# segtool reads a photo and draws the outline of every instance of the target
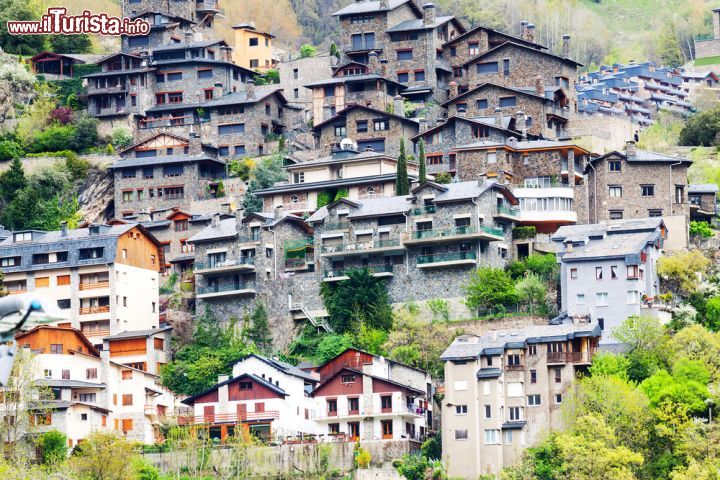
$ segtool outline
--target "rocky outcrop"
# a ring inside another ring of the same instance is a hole
[[[83,182],[78,191],[78,200],[80,204],[80,212],[84,221],[103,222],[108,220],[114,216],[114,206],[113,195],[114,191],[112,174],[110,170],[100,167],[95,167],[90,169],[88,175]]]

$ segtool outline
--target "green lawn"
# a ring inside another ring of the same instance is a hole
[[[699,66],[716,65],[720,64],[720,56],[714,56],[712,57],[708,57],[696,59],[694,62],[694,66]]]

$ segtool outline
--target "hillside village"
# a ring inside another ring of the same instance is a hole
[[[1,469],[11,478],[168,479],[240,478],[477,479],[716,478],[720,471],[716,446],[720,341],[720,282],[717,269],[719,164],[717,154],[720,66],[709,63],[720,51],[720,8],[707,13],[715,30],[711,38],[694,39],[695,63],[669,67],[652,61],[615,62],[592,69],[573,58],[573,36],[563,32],[546,47],[532,17],[507,30],[467,22],[452,12],[411,0],[351,0],[324,19],[338,24],[339,40],[326,52],[307,44],[294,53],[277,46],[278,34],[247,22],[232,26],[231,36],[217,26],[231,5],[215,0],[188,2],[121,0],[122,17],[148,21],[149,35],[122,36],[113,54],[75,53],[82,38],[61,48],[37,44],[32,56],[3,51],[0,69],[0,302],[40,300],[56,312],[44,322],[15,331],[15,368],[8,385],[0,388]]]

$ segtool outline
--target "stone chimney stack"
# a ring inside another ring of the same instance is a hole
[[[570,35],[568,34],[564,34],[562,38],[562,56],[566,58],[570,58]]]
[[[63,237],[67,236],[67,223],[66,221],[62,221],[60,224],[60,236]]]
[[[712,16],[714,35],[714,39],[720,39],[720,10],[715,10],[712,12]]]
[[[520,29],[519,36],[524,39],[526,38],[526,29],[529,22],[525,20],[524,20],[520,22]]]
[[[254,99],[255,97],[255,83],[254,79],[250,78],[247,80],[246,87],[246,94],[248,99]]]
[[[403,97],[399,95],[398,95],[394,97],[393,106],[394,104],[394,114],[400,116],[405,117],[403,101]]]
[[[427,130],[428,128],[428,122],[426,118],[425,117],[421,117],[418,119],[419,123],[419,132],[421,133]]]
[[[236,222],[236,227],[238,232],[241,230],[242,226],[242,222],[244,215],[244,210],[241,206],[235,210],[234,214]]]
[[[500,107],[496,107],[494,112],[495,120],[494,118],[495,125],[496,125],[501,128],[503,127],[503,120],[502,122],[503,117],[502,110]]]
[[[200,133],[194,131],[194,128],[191,127],[189,134],[188,154],[192,156],[198,156],[202,154],[202,141]]]
[[[220,223],[220,213],[213,213],[211,220],[211,227],[218,227]]]
[[[387,0],[380,0],[380,9],[387,10],[389,9],[389,1]]]
[[[517,131],[521,132],[521,138],[523,141],[527,140],[527,132],[526,119],[525,115],[523,111],[517,111],[515,114],[515,123]]]
[[[283,205],[279,205],[275,207],[274,214],[274,218],[277,219],[282,218],[284,214],[284,207]]]
[[[193,43],[194,35],[195,34],[191,31],[189,30],[185,32],[184,33],[184,41],[186,44],[190,44]]]
[[[432,3],[428,3],[423,6],[423,24],[426,26],[431,26],[435,24],[435,5]]]
[[[449,97],[450,99],[454,98],[458,96],[458,85],[455,81],[451,81],[449,84]]]
[[[535,43],[535,25],[531,23],[529,23],[526,28],[526,36],[525,40],[532,43]]]
[[[329,120],[331,117],[331,108],[333,108],[329,105],[323,105],[323,113],[322,120],[323,122]]]
[[[457,111],[457,116],[460,117],[466,117],[466,109],[464,108],[458,108]]]
[[[384,77],[387,77],[387,70],[388,60],[384,58],[380,60],[380,75]]]
[[[545,96],[545,92],[543,78],[540,74],[535,77],[535,93],[536,95],[544,97]]]
[[[377,52],[373,51],[371,51],[368,55],[369,73],[372,74],[380,74],[380,72],[378,56]]]
[[[637,155],[636,145],[634,141],[627,141],[626,144],[625,152],[627,157],[631,158],[632,156],[633,158]]]

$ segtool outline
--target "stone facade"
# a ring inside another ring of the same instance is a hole
[[[333,69],[338,60],[333,56],[327,55],[319,55],[315,57],[290,59],[284,61],[280,61],[277,66],[280,77],[279,89],[281,87],[288,101],[301,107],[306,113],[305,118],[306,122],[312,116],[313,98],[312,90],[305,87],[307,84],[320,81],[332,77]]]
[[[645,218],[649,216],[682,216],[689,217],[688,185],[687,174],[690,160],[636,150],[633,142],[628,142],[628,149],[623,153],[613,152],[591,160],[587,168],[589,219],[590,223],[597,223],[615,219]]]

